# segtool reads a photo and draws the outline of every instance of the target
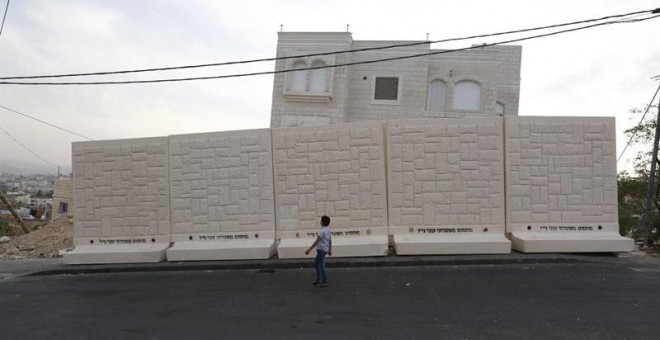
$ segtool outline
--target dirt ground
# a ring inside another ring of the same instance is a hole
[[[73,231],[73,219],[66,216],[60,216],[58,219],[47,222],[29,222],[28,228],[32,230],[30,233],[17,236],[10,236],[11,240],[10,242],[0,244],[0,259],[9,259],[40,258],[59,257],[59,250],[72,247]]]

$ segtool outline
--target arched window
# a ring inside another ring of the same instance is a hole
[[[445,100],[446,96],[446,83],[440,80],[436,80],[429,83],[428,96],[428,112],[444,112],[446,109],[446,104]]]
[[[480,85],[473,81],[461,81],[455,85],[454,91],[453,104],[453,109],[475,111],[479,110],[480,106]]]
[[[291,91],[302,92],[306,91],[306,75],[307,71],[303,69],[308,68],[305,62],[301,61],[296,61],[293,65],[293,69],[300,70],[292,72],[291,79],[291,85],[290,87]]]
[[[496,114],[502,116],[505,114],[505,108],[504,104],[500,102],[496,102],[496,106],[495,111]]]
[[[326,92],[326,70],[328,70],[324,68],[322,69],[311,69],[310,88],[310,92]],[[312,65],[312,67],[321,67],[327,65],[321,61],[315,61]]]

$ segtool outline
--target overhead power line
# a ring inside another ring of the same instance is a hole
[[[123,74],[162,71],[189,69],[232,65],[271,61],[329,55],[370,51],[430,44],[448,42],[490,37],[535,31],[576,25],[618,18],[622,18],[634,15],[645,14],[652,12],[652,10],[644,10],[624,14],[612,15],[603,17],[571,22],[531,28],[514,30],[494,33],[474,35],[465,37],[428,41],[419,41],[408,43],[366,48],[314,53],[298,55],[237,61],[214,63],[191,65],[155,68],[100,72],[78,73],[47,75],[23,76],[0,77],[1,80],[36,79],[43,78],[55,78],[68,77],[91,76]]]
[[[34,120],[58,129],[69,133],[86,139],[92,141],[93,139],[61,127],[44,121],[26,114],[1,105],[0,104],[0,108],[2,108],[9,111],[20,115]]]
[[[660,85],[659,85],[655,92],[646,109],[640,121],[637,126],[638,127],[642,125],[645,118],[645,117],[649,111],[657,95],[660,90]],[[632,141],[636,135],[637,131],[634,131],[623,150],[622,151],[616,161],[618,163],[621,158],[625,152],[632,142]]]
[[[1,130],[8,136],[18,144],[26,150],[43,161],[52,166],[56,168],[58,168],[58,166],[40,156],[27,147],[19,141],[14,137],[7,131],[0,126],[0,130]]]
[[[6,18],[8,12],[8,8],[9,6],[10,0],[7,0],[5,9],[1,25],[0,26],[0,36],[1,36],[4,26]]]
[[[294,72],[304,70],[335,68],[356,65],[368,64],[434,55],[443,54],[476,49],[522,41],[551,36],[606,25],[621,23],[627,23],[638,22],[656,18],[659,16],[653,16],[647,18],[624,21],[616,20],[548,33],[532,36],[493,43],[472,46],[464,48],[446,50],[442,50],[426,53],[386,58],[357,62],[319,66],[295,69],[289,69],[248,73],[213,76],[208,76],[181,78],[171,78],[148,80],[118,81],[76,82],[7,82],[9,81],[0,82],[0,85],[99,85],[138,84],[155,83],[218,79],[234,78],[261,75],[276,74]]]

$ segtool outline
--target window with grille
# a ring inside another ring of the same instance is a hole
[[[376,77],[375,82],[375,87],[374,100],[398,100],[398,89],[399,81],[398,77]]]

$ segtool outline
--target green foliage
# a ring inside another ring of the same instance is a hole
[[[11,228],[7,222],[5,221],[0,221],[0,237],[5,236],[13,236],[13,232]]]
[[[637,237],[639,232],[636,228],[644,212],[650,174],[652,154],[652,145],[657,124],[657,105],[653,105],[642,110],[640,109],[632,109],[631,113],[635,116],[631,119],[637,120],[645,112],[647,112],[643,121],[632,128],[623,131],[631,140],[631,145],[638,145],[643,146],[642,151],[638,152],[633,160],[633,176],[629,175],[625,170],[618,174],[618,195],[619,217],[620,232],[625,235]],[[660,218],[657,216],[660,211],[660,205],[658,205],[658,189],[660,189],[660,183],[656,182],[654,205],[652,209],[653,216],[651,229],[660,230]],[[655,236],[659,235],[656,231]]]
[[[634,120],[648,110],[645,120],[633,127],[624,131],[627,137],[632,137],[631,145],[641,145],[645,146],[644,150],[638,152],[633,160],[634,175],[638,177],[647,178],[649,177],[650,166],[652,154],[652,144],[657,123],[656,115],[657,105],[646,108],[643,112],[641,109],[633,109],[629,111],[634,115]]]
[[[624,171],[619,174],[617,182],[618,186],[618,206],[620,233],[623,235],[636,236],[636,227],[643,212],[646,192],[648,183],[647,179],[632,178]]]

